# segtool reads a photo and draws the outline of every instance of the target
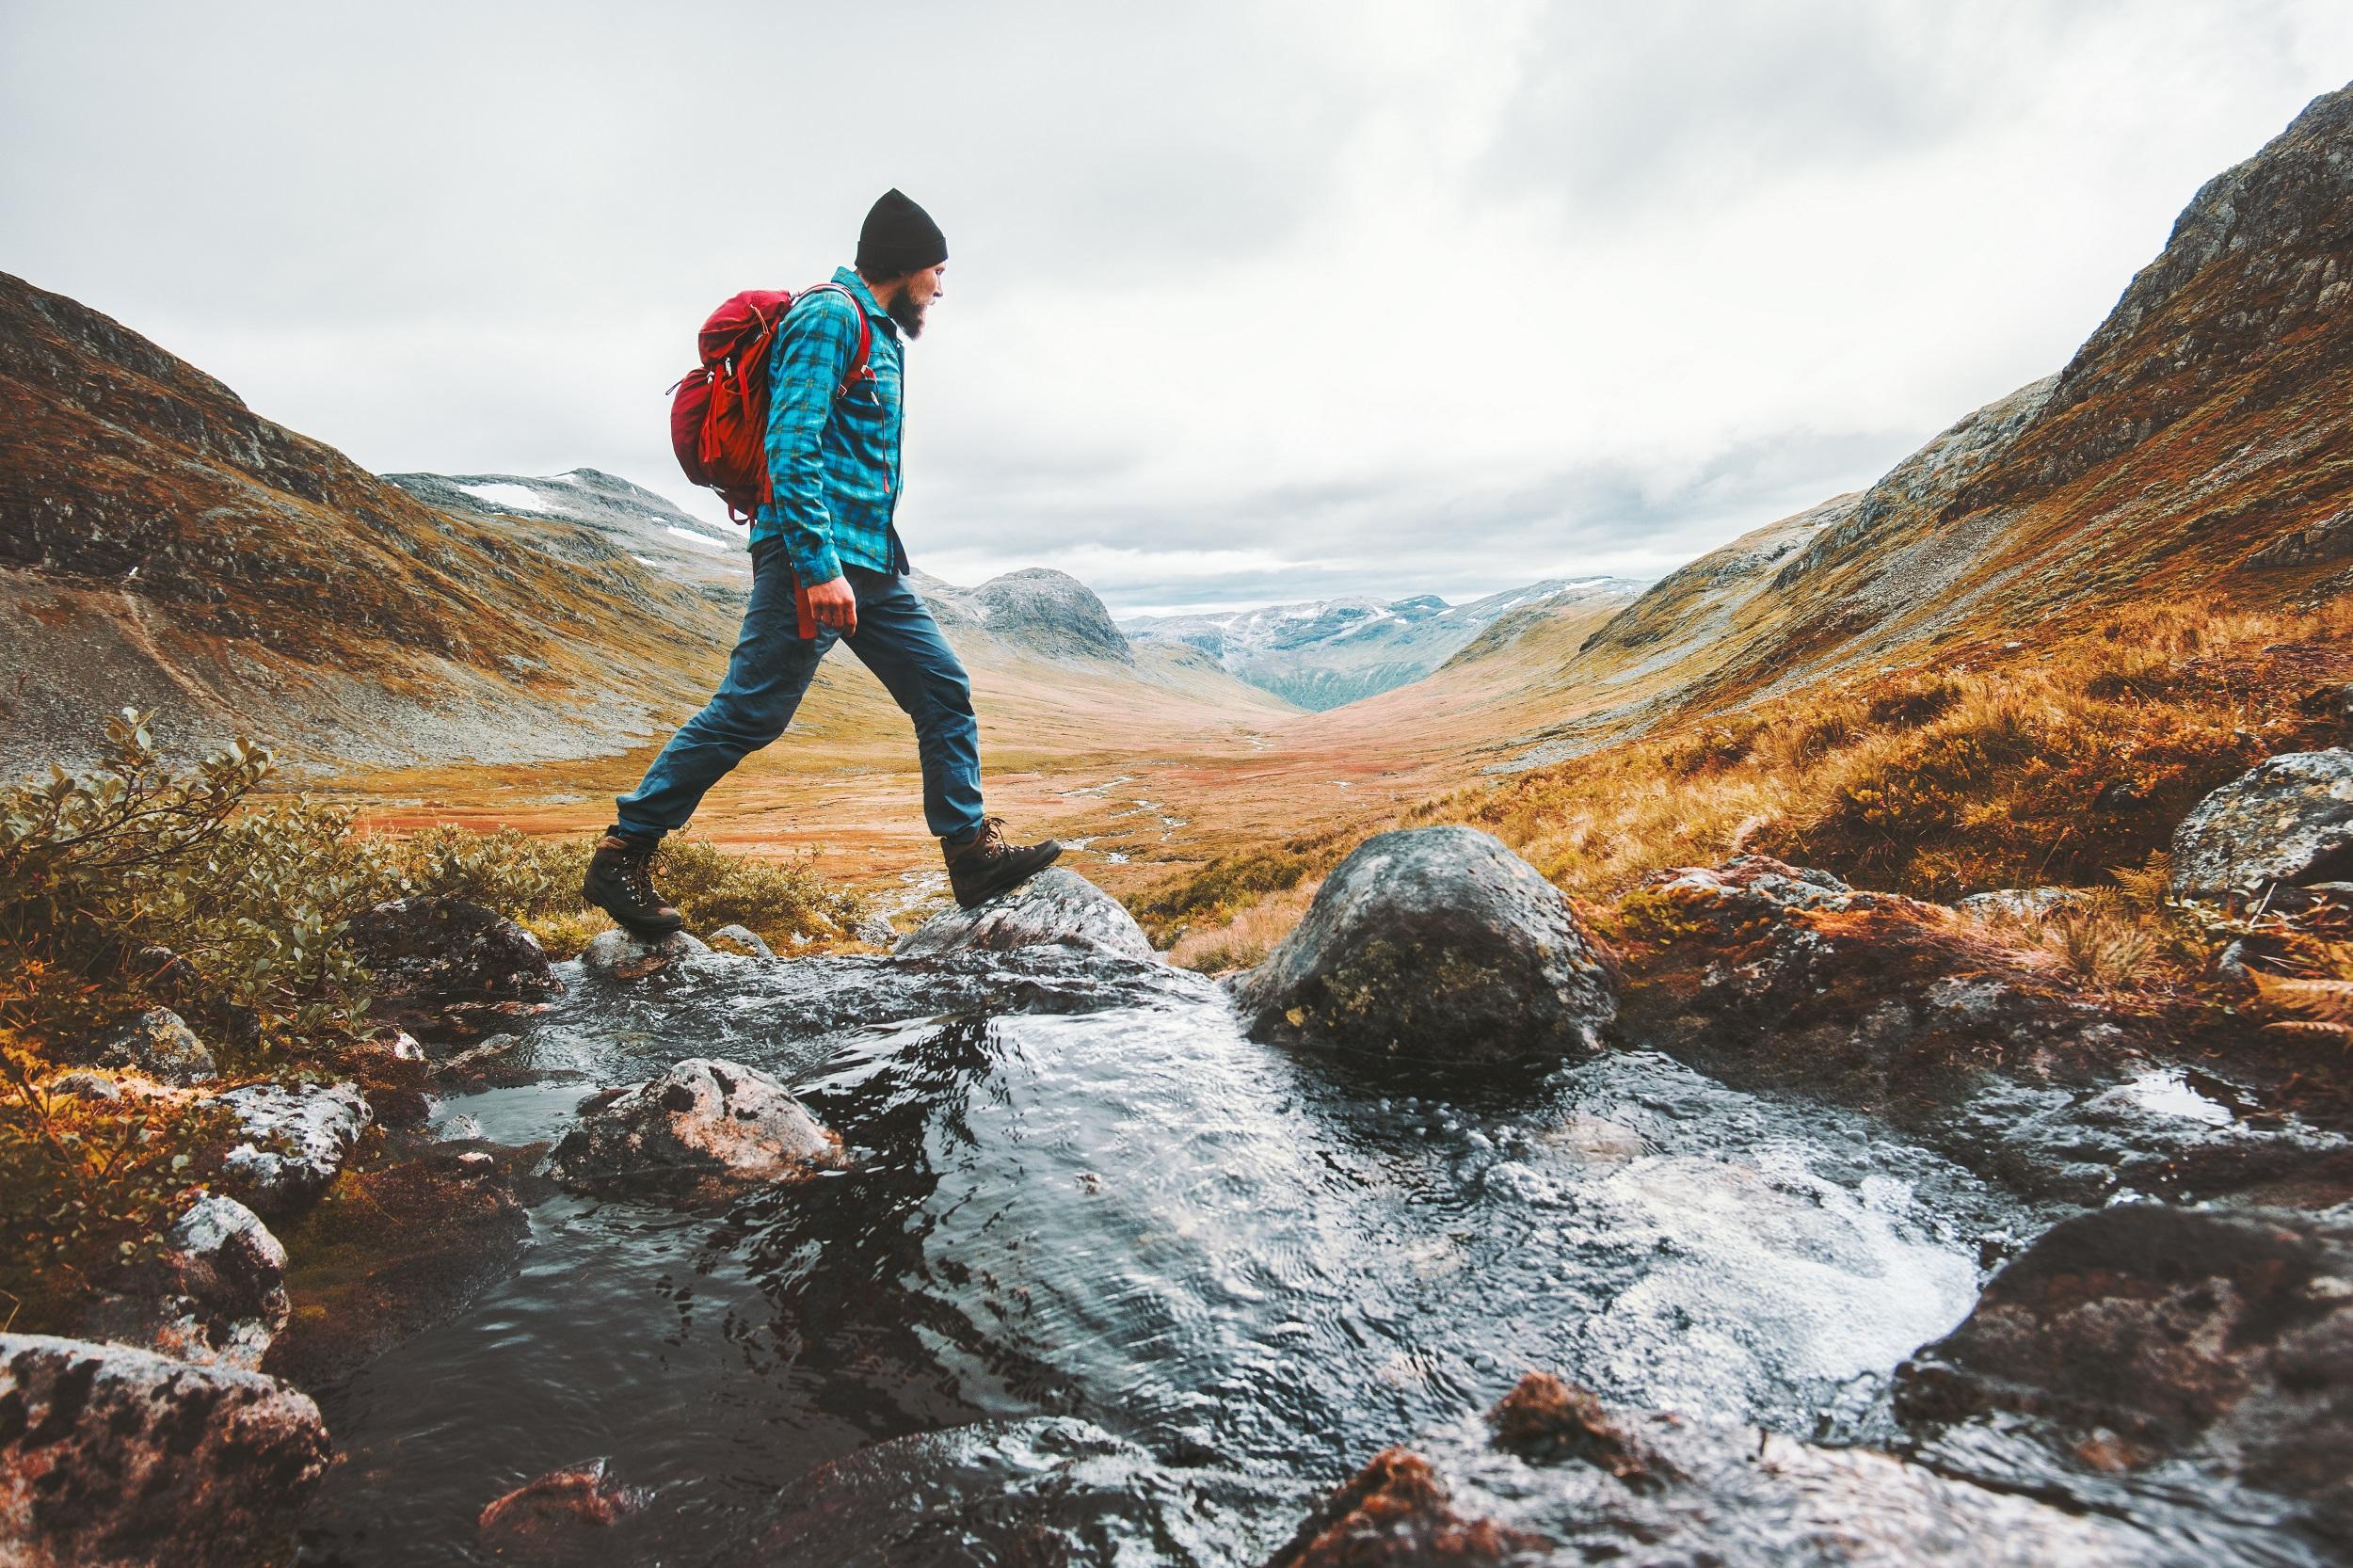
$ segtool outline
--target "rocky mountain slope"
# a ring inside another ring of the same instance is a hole
[[[1234,675],[1311,710],[1329,710],[1421,679],[1500,622],[1526,624],[1527,616],[1599,604],[1622,604],[1641,590],[1639,582],[1605,576],[1539,582],[1452,607],[1433,594],[1385,601],[1357,598],[1280,604],[1248,611],[1204,615],[1130,617],[1121,627],[1140,645],[1185,645],[1207,654]]]
[[[1548,761],[1677,714],[1721,709],[1829,677],[1929,658],[1957,658],[2087,621],[2121,602],[2209,592],[2271,603],[2325,599],[2353,585],[2353,410],[2344,392],[2353,362],[2353,87],[2320,97],[2256,156],[2208,182],[2181,216],[2167,244],[2065,368],[1968,414],[1859,496],[1841,497],[1754,532],[1665,578],[1593,637],[1560,673],[1577,692],[1555,723],[1518,750],[1521,763]]]
[[[0,771],[20,774],[90,757],[104,714],[125,705],[154,710],[165,744],[198,750],[244,731],[309,767],[516,764],[605,756],[649,743],[705,698],[732,642],[749,576],[738,536],[690,517],[647,490],[590,469],[550,477],[369,473],[334,450],[260,417],[220,382],[80,303],[0,274],[0,654],[13,673],[0,687]],[[938,584],[936,598],[1000,721],[1021,733],[1086,730],[1106,705],[1131,712],[1138,731],[1191,736],[1281,716],[1289,707],[1189,654],[1133,657],[1094,595],[1059,573],[1016,573],[967,593]],[[835,735],[904,733],[890,699],[846,658],[828,663],[802,712],[804,728]]]
[[[695,586],[731,610],[739,610],[749,581],[744,529],[697,519],[650,490],[590,468],[552,476],[389,474],[382,477],[435,509],[496,521],[517,536],[588,569],[602,566],[618,551],[651,572]]]

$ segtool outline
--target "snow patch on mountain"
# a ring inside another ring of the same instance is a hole
[[[1643,584],[1635,579],[1593,576],[1542,581],[1456,606],[1431,593],[1386,601],[1354,597],[1290,603],[1220,614],[1133,616],[1118,625],[1139,646],[1181,645],[1207,654],[1232,675],[1313,710],[1333,708],[1423,678],[1503,616],[1535,605],[1561,608],[1631,600]]]

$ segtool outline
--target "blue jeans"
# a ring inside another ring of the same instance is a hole
[[[824,658],[837,640],[844,642],[876,677],[913,721],[920,755],[927,825],[934,836],[962,841],[981,830],[983,812],[977,732],[968,675],[922,600],[897,575],[844,567],[856,600],[856,632],[845,637],[822,625],[811,639],[798,637],[790,568],[776,541],[763,540],[753,552],[754,585],[726,678],[707,705],[681,727],[659,754],[635,792],[616,797],[616,825],[626,834],[650,839],[684,826],[706,792],[746,754],[768,744],[785,730]]]

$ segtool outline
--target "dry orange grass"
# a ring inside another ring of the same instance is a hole
[[[2306,611],[2257,611],[2188,601],[2132,607],[2040,647],[1980,646],[1940,661],[1817,686],[1494,783],[1463,788],[1363,822],[1321,851],[1318,875],[1360,836],[1391,825],[1458,822],[1495,832],[1573,897],[1613,900],[1651,872],[1755,851],[1830,871],[1861,886],[1942,900],[1989,888],[2040,885],[2111,887],[2117,868],[2144,866],[2196,800],[2271,753],[2342,743],[2337,690],[2353,678],[2353,605],[2334,600]],[[2052,963],[2104,987],[2171,967],[2144,908],[2098,901],[2012,935]],[[1271,944],[1304,903],[1288,892],[1231,898],[1266,866],[1300,858],[1289,848],[1241,853],[1155,889],[1138,907],[1167,914],[1193,907]],[[1215,932],[1182,938],[1214,945]]]
[[[1302,919],[1322,883],[1319,879],[1302,882],[1244,907],[1224,922],[1190,929],[1168,948],[1167,958],[1178,966],[1209,973],[1256,967]]]

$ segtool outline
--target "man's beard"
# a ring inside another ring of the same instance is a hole
[[[925,306],[915,304],[907,291],[901,289],[886,308],[887,314],[909,339],[920,337],[923,327]]]

